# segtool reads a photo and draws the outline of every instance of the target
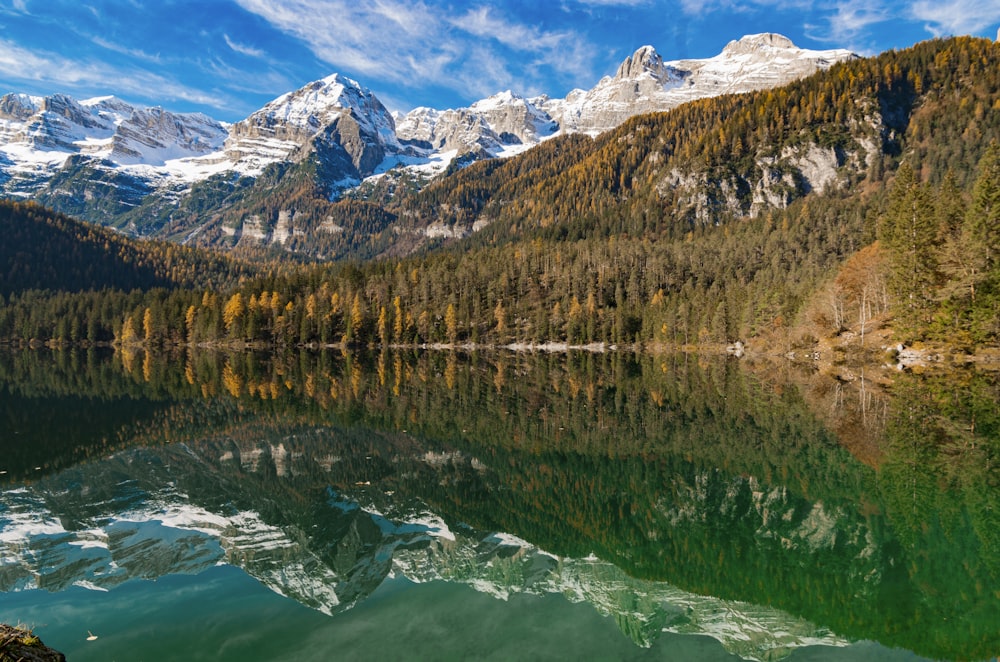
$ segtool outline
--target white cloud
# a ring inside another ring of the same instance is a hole
[[[260,58],[266,54],[263,50],[239,43],[231,39],[227,33],[223,35],[225,42],[229,48],[238,53],[251,57]]]
[[[284,92],[295,88],[301,81],[290,80],[288,76],[272,68],[255,71],[252,75],[248,75],[247,70],[233,66],[224,59],[216,56],[206,61],[199,61],[196,66],[201,71],[231,94],[250,96],[260,95],[263,90],[274,90],[277,97],[279,91]],[[231,106],[225,109],[229,111],[242,110],[256,110],[243,107],[245,100],[235,106]]]
[[[858,35],[866,30],[872,25],[889,20],[891,16],[887,9],[878,2],[873,0],[850,0],[846,2],[839,2],[835,5],[836,9],[829,19],[829,28],[825,40],[844,44],[852,42]]]
[[[553,49],[570,40],[573,35],[569,32],[543,32],[536,27],[513,23],[500,16],[488,7],[470,10],[462,16],[456,18],[448,19],[451,24],[474,36],[489,39],[494,39],[513,49],[523,51],[544,51]]]
[[[920,0],[912,5],[911,12],[914,19],[926,23],[925,28],[935,36],[957,35],[981,33],[1000,22],[1000,3],[995,0],[952,0],[948,2]]]
[[[159,64],[162,60],[159,54],[150,54],[138,49],[129,48],[99,36],[91,36],[90,40],[96,45],[107,50],[128,56],[143,61]]]
[[[589,66],[597,49],[587,48],[584,37],[568,30],[548,30],[516,20],[494,7],[478,7],[459,13],[433,3],[398,0],[235,0],[246,10],[262,17],[278,29],[303,41],[316,56],[341,72],[361,78],[365,85],[392,84],[414,87],[444,87],[465,95],[471,92],[491,94],[507,87],[523,93],[538,86],[540,71],[563,78],[594,75]],[[529,55],[530,66],[515,65],[508,58],[510,50]]]
[[[374,75],[401,82],[401,75],[395,71],[398,66],[392,56],[399,56],[405,44],[423,47],[428,52],[441,51],[426,37],[420,38],[419,22],[423,20],[421,12],[412,10],[408,4],[383,2],[362,4],[343,0],[286,0],[280,3],[267,0],[236,0],[244,9],[260,16],[277,28],[305,42],[320,59],[336,66],[346,67],[361,74]]]
[[[95,61],[72,60],[57,55],[36,51],[30,51],[6,40],[0,40],[0,66],[8,79],[15,79],[68,89],[106,89],[110,93],[123,96],[136,95],[144,98],[154,95],[161,100],[180,100],[196,104],[219,108],[227,107],[229,101],[197,89],[191,88],[159,75],[139,69],[119,68],[107,63]],[[114,90],[107,88],[113,80]]]
[[[10,9],[9,10],[5,7],[0,6],[0,12],[7,13],[11,12],[24,14],[28,12],[26,0],[12,0]]]
[[[39,72],[43,67],[45,60],[36,56],[31,52],[7,41],[0,40],[0,67],[5,71],[6,75],[29,80],[37,78]]]

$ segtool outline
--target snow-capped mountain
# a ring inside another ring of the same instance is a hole
[[[369,174],[387,155],[403,151],[396,138],[393,117],[372,93],[354,81],[336,74],[277,98],[239,123],[227,125],[200,114],[174,114],[159,108],[136,107],[112,96],[79,101],[64,95],[44,97],[10,94],[0,98],[0,165],[8,176],[7,194],[26,194],[43,178],[66,165],[72,156],[90,157],[106,168],[115,168],[149,181],[170,183],[198,181],[227,170],[256,177],[270,163],[301,160],[311,149],[340,151],[343,167]]]
[[[318,149],[339,150],[350,166],[360,174],[371,173],[387,155],[402,152],[396,136],[394,120],[389,112],[373,94],[354,80],[335,74],[279,97],[245,119],[231,126],[224,148],[225,158],[244,173],[256,174],[272,161],[295,161],[306,156],[310,145]]]
[[[398,119],[397,133],[401,139],[426,142],[435,150],[465,152],[479,147],[494,155],[501,155],[509,145],[532,145],[553,135],[582,132],[595,135],[614,128],[634,115],[669,110],[689,101],[723,94],[747,92],[782,85],[856,56],[848,50],[808,50],[797,48],[787,37],[767,33],[747,36],[730,43],[714,58],[665,61],[652,46],[643,46],[621,63],[615,75],[603,78],[590,90],[574,90],[563,99],[551,99],[545,96],[527,99],[508,91],[477,102],[466,109],[439,111],[420,107]]]
[[[629,118],[639,114],[669,110],[689,101],[726,94],[748,92],[782,85],[829,67],[834,63],[858,57],[847,50],[830,50],[820,51],[800,49],[784,36],[765,33],[746,36],[727,45],[720,54],[712,58],[669,61],[665,62],[652,46],[643,46],[621,64],[613,77],[604,77],[591,91],[575,90],[562,99],[540,101],[540,107],[559,124],[562,132],[601,133],[617,126]]]
[[[119,166],[164,166],[168,161],[198,157],[220,149],[228,135],[227,126],[202,114],[177,114],[158,108],[136,107],[114,97],[104,97],[78,101],[64,95],[44,97],[10,94],[0,98],[0,139],[5,157],[16,164],[48,163],[60,166],[72,153],[109,161]]]
[[[517,154],[555,135],[583,132],[592,135],[614,128],[636,114],[668,110],[693,99],[777,86],[856,56],[845,50],[814,51],[799,49],[783,36],[761,33],[732,42],[718,55],[710,59],[666,61],[650,46],[644,46],[623,61],[614,76],[605,77],[591,90],[575,90],[564,98],[525,98],[507,90],[462,109],[442,110],[419,108],[394,118],[373,93],[357,82],[336,73],[275,99],[240,122],[228,125],[200,114],[177,114],[158,108],[141,108],[112,97],[77,101],[61,94],[43,98],[12,94],[0,98],[0,194],[10,197],[32,198],[78,217],[119,227],[134,233],[208,237],[204,224],[219,211],[202,201],[195,206],[203,221],[184,211],[182,224],[171,211],[193,194],[192,187],[215,178],[214,190],[231,189],[239,178],[257,178],[273,164],[315,164],[314,189],[334,199],[367,178],[398,168],[412,172],[418,182],[443,171],[458,157],[462,162]],[[225,234],[237,243],[243,222],[274,224],[275,219],[254,220],[229,219]],[[271,236],[266,228],[250,235]]]
[[[401,117],[397,125],[397,134],[401,139],[424,145],[437,152],[452,152],[459,154],[480,150],[491,156],[500,156],[510,152],[512,146],[531,146],[558,133],[560,125],[533,102],[510,91],[506,91],[479,101],[466,109],[440,111],[428,108],[418,108]]]

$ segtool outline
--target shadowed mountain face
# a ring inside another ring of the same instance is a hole
[[[982,657],[995,643],[997,569],[988,489],[991,419],[968,400],[985,436],[967,440],[970,455],[936,454],[925,433],[940,440],[939,390],[987,394],[996,382],[978,376],[960,389],[930,380],[899,379],[900,401],[885,401],[877,470],[852,458],[813,416],[794,383],[762,378],[725,361],[668,357],[488,355],[461,360],[455,355],[301,355],[288,358],[194,354],[183,359],[88,362],[6,362],[1,403],[17,410],[5,439],[40,436],[47,412],[74,398],[88,398],[108,415],[94,419],[94,435],[61,442],[76,457],[92,457],[69,467],[57,460],[59,443],[48,446],[54,470],[6,467],[0,503],[0,589],[114,589],[130,579],[200,572],[222,563],[239,567],[273,590],[323,613],[337,614],[363,603],[389,578],[458,582],[494,596],[559,594],[614,617],[620,629],[639,645],[651,645],[665,632],[708,634],[742,657],[773,660],[804,644],[873,640],[936,657]],[[110,412],[141,397],[148,404],[117,420]],[[942,475],[965,481],[941,488]]]

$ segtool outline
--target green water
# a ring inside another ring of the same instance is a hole
[[[26,624],[72,660],[309,659],[988,659],[1000,648],[1000,499],[997,466],[999,385],[990,374],[896,375],[889,389],[688,356],[461,354],[453,353],[127,356],[91,352],[0,352],[0,621]]]
[[[468,588],[440,582],[416,586],[404,580],[390,580],[365,602],[333,619],[270,592],[236,568],[220,567],[196,576],[168,576],[156,582],[135,582],[103,596],[76,589],[53,595],[32,593],[12,594],[2,611],[26,615],[45,639],[73,660],[327,660],[331,659],[520,660],[618,660],[665,659],[714,661],[740,659],[711,637],[665,633],[649,648],[640,648],[622,636],[611,619],[598,615],[592,608],[554,596],[517,596],[501,602]],[[914,660],[915,655],[866,642],[843,648],[812,647],[796,650],[792,660]],[[79,630],[83,623],[94,626],[87,631]],[[87,641],[90,631],[99,638]]]

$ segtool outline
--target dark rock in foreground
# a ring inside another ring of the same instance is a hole
[[[27,662],[51,662],[55,661],[64,662],[66,658],[63,654],[48,647],[27,628],[10,626],[5,624],[0,624],[0,660],[15,660]]]

